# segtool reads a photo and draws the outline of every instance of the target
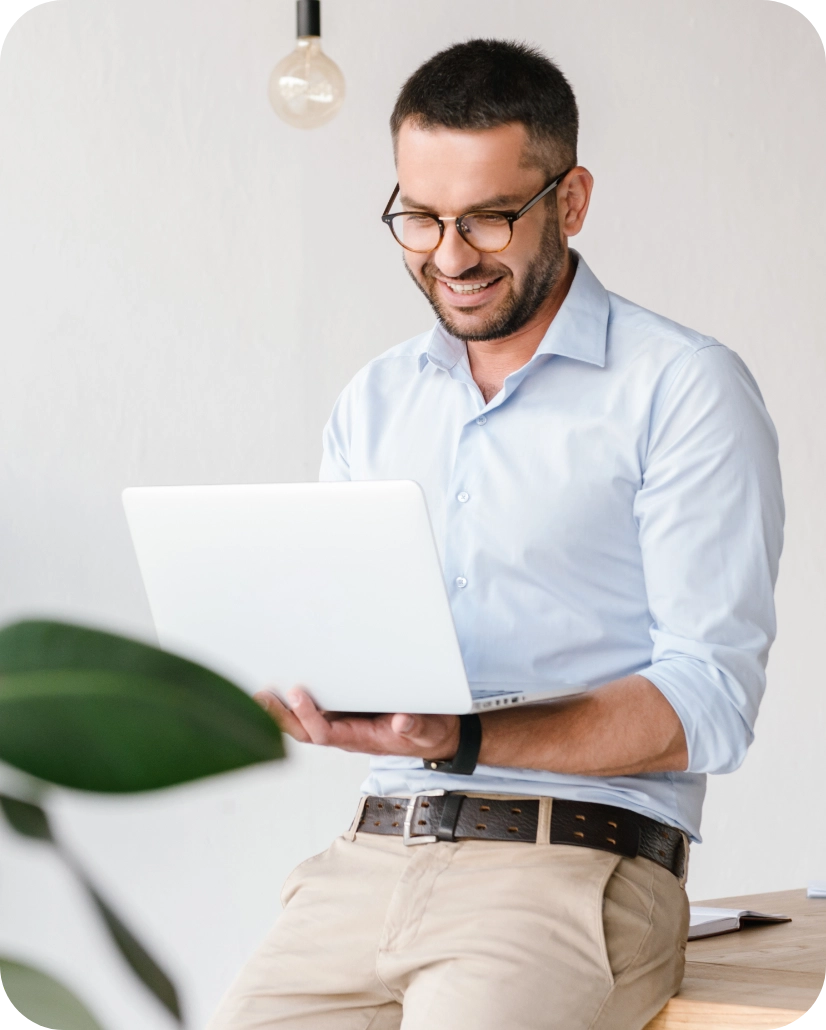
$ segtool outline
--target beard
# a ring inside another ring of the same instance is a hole
[[[563,275],[565,252],[559,233],[558,220],[549,219],[543,231],[537,254],[530,263],[519,286],[514,285],[512,272],[503,266],[488,268],[483,264],[487,255],[480,254],[480,263],[453,280],[457,282],[510,277],[510,290],[505,298],[481,326],[471,332],[455,323],[439,296],[434,265],[430,260],[421,269],[421,279],[405,264],[408,273],[429,302],[443,328],[454,337],[463,341],[486,341],[508,337],[523,328],[536,313]]]

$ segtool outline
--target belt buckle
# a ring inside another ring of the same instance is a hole
[[[413,836],[411,832],[412,828],[412,821],[416,803],[418,799],[425,797],[445,796],[446,792],[444,789],[436,789],[416,793],[410,797],[405,816],[403,831],[403,842],[405,846],[433,843],[439,841],[436,835],[427,835]]]

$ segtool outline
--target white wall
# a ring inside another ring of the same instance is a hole
[[[315,477],[321,427],[337,391],[367,358],[430,325],[430,312],[406,277],[378,216],[395,181],[385,125],[398,85],[419,62],[448,42],[475,35],[521,37],[541,43],[573,80],[582,112],[581,158],[597,177],[595,199],[579,247],[607,287],[723,340],[742,355],[755,373],[780,433],[788,513],[788,538],[778,591],[780,629],[755,745],[741,772],[710,780],[702,847],[693,849],[692,897],[796,887],[826,870],[826,822],[813,814],[822,806],[826,717],[820,654],[826,615],[826,550],[823,543],[826,361],[820,283],[824,270],[824,56],[819,38],[799,13],[769,0],[521,0],[325,1],[325,44],[347,75],[348,99],[336,122],[310,134],[287,128],[271,114],[265,94],[270,67],[292,46],[293,0],[140,0],[59,0],[25,15],[8,36],[0,62],[0,330],[3,362],[0,452],[0,619],[43,610],[148,635],[152,627],[120,508],[119,491],[126,484],[295,480]],[[192,1027],[202,1026],[229,978],[274,918],[281,879],[296,861],[324,845],[348,821],[365,760],[294,748],[292,761],[159,795],[125,799],[61,795],[54,803],[56,825],[181,983]],[[0,830],[0,949],[36,959],[78,986],[111,1029],[150,1030],[166,1021],[112,954],[76,889],[50,855]],[[330,236],[330,211],[345,207],[359,239]]]

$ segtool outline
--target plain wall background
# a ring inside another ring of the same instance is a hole
[[[689,893],[694,898],[798,887],[826,871],[826,822],[821,819],[826,721],[820,651],[826,615],[826,549],[823,544],[826,366],[822,288],[824,265],[824,55],[820,40],[801,14],[770,0],[495,0],[324,0],[324,45],[346,74],[349,97],[335,122],[305,133],[280,123],[267,105],[270,68],[293,46],[293,0],[58,0],[31,11],[11,30],[0,60],[0,336],[3,359],[0,454],[0,619],[41,611],[151,636],[151,623],[119,501],[125,484],[312,480],[317,473],[322,425],[338,392],[364,361],[432,324],[431,312],[403,272],[400,253],[378,218],[395,181],[386,124],[396,91],[406,75],[441,46],[474,35],[524,38],[541,44],[571,78],[582,109],[581,160],[597,177],[587,228],[575,243],[608,288],[722,340],[744,356],[762,389],[780,435],[788,520],[778,593],[779,631],[754,747],[740,772],[709,780],[702,846],[693,849]],[[178,981],[192,1028],[202,1026],[231,977],[275,918],[281,881],[295,862],[322,848],[349,823],[365,759],[293,747],[291,761],[160,794],[122,800],[59,793],[50,804],[58,830]],[[48,851],[0,828],[0,951],[35,960],[75,986],[111,1030],[156,1030],[168,1021],[112,952],[77,888]],[[348,209],[347,233],[333,234],[330,211]]]

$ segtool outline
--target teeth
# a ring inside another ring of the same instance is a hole
[[[446,283],[453,292],[466,294],[478,292],[490,285],[489,281],[484,283],[464,284],[460,284]]]

